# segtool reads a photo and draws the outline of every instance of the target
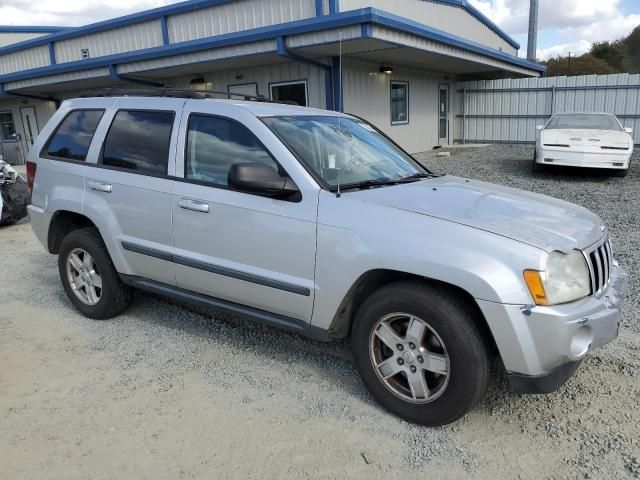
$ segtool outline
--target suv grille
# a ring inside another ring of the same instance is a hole
[[[613,260],[611,245],[608,236],[603,242],[592,247],[584,252],[587,262],[590,274],[591,286],[591,295],[600,296],[609,286],[611,279]]]

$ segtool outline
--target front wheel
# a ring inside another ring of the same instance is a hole
[[[392,412],[409,421],[424,425],[435,426],[451,423],[470,411],[484,396],[490,372],[490,357],[486,339],[479,327],[475,311],[464,297],[445,288],[416,282],[399,282],[379,289],[359,308],[352,333],[352,347],[356,365],[366,386],[375,399]]]

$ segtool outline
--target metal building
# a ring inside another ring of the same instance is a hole
[[[452,115],[457,96],[452,84],[459,80],[541,76],[545,67],[517,57],[519,45],[465,0],[197,0],[192,0],[82,27],[62,29],[0,27],[0,137],[5,158],[18,163],[61,100],[91,89],[108,86],[165,85],[180,88],[203,88],[255,95],[357,114],[370,120],[411,152],[425,151],[435,145],[450,143],[456,137]]]

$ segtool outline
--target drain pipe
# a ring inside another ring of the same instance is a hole
[[[327,109],[338,110],[336,103],[333,97],[333,88],[332,67],[319,61],[308,58],[289,51],[286,45],[285,37],[281,36],[277,38],[277,53],[281,56],[300,63],[312,65],[325,71],[325,89],[326,107]]]

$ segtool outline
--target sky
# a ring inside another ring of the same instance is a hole
[[[540,0],[539,18],[538,59],[545,59],[570,52],[574,55],[585,53],[594,41],[613,40],[624,36],[640,23],[640,0]],[[0,23],[7,25],[46,25],[79,26],[176,2],[168,0],[85,0],[81,1],[59,0],[14,0],[10,2],[0,0]],[[520,56],[526,55],[529,0],[468,0],[521,44]]]
[[[640,24],[640,0],[539,0],[539,26],[537,58],[543,60],[560,55],[565,56],[570,52],[574,55],[579,55],[588,51],[593,42],[618,39],[627,35],[632,29]],[[526,56],[529,4],[529,0],[469,0],[472,4],[513,37],[521,45],[520,56]]]

